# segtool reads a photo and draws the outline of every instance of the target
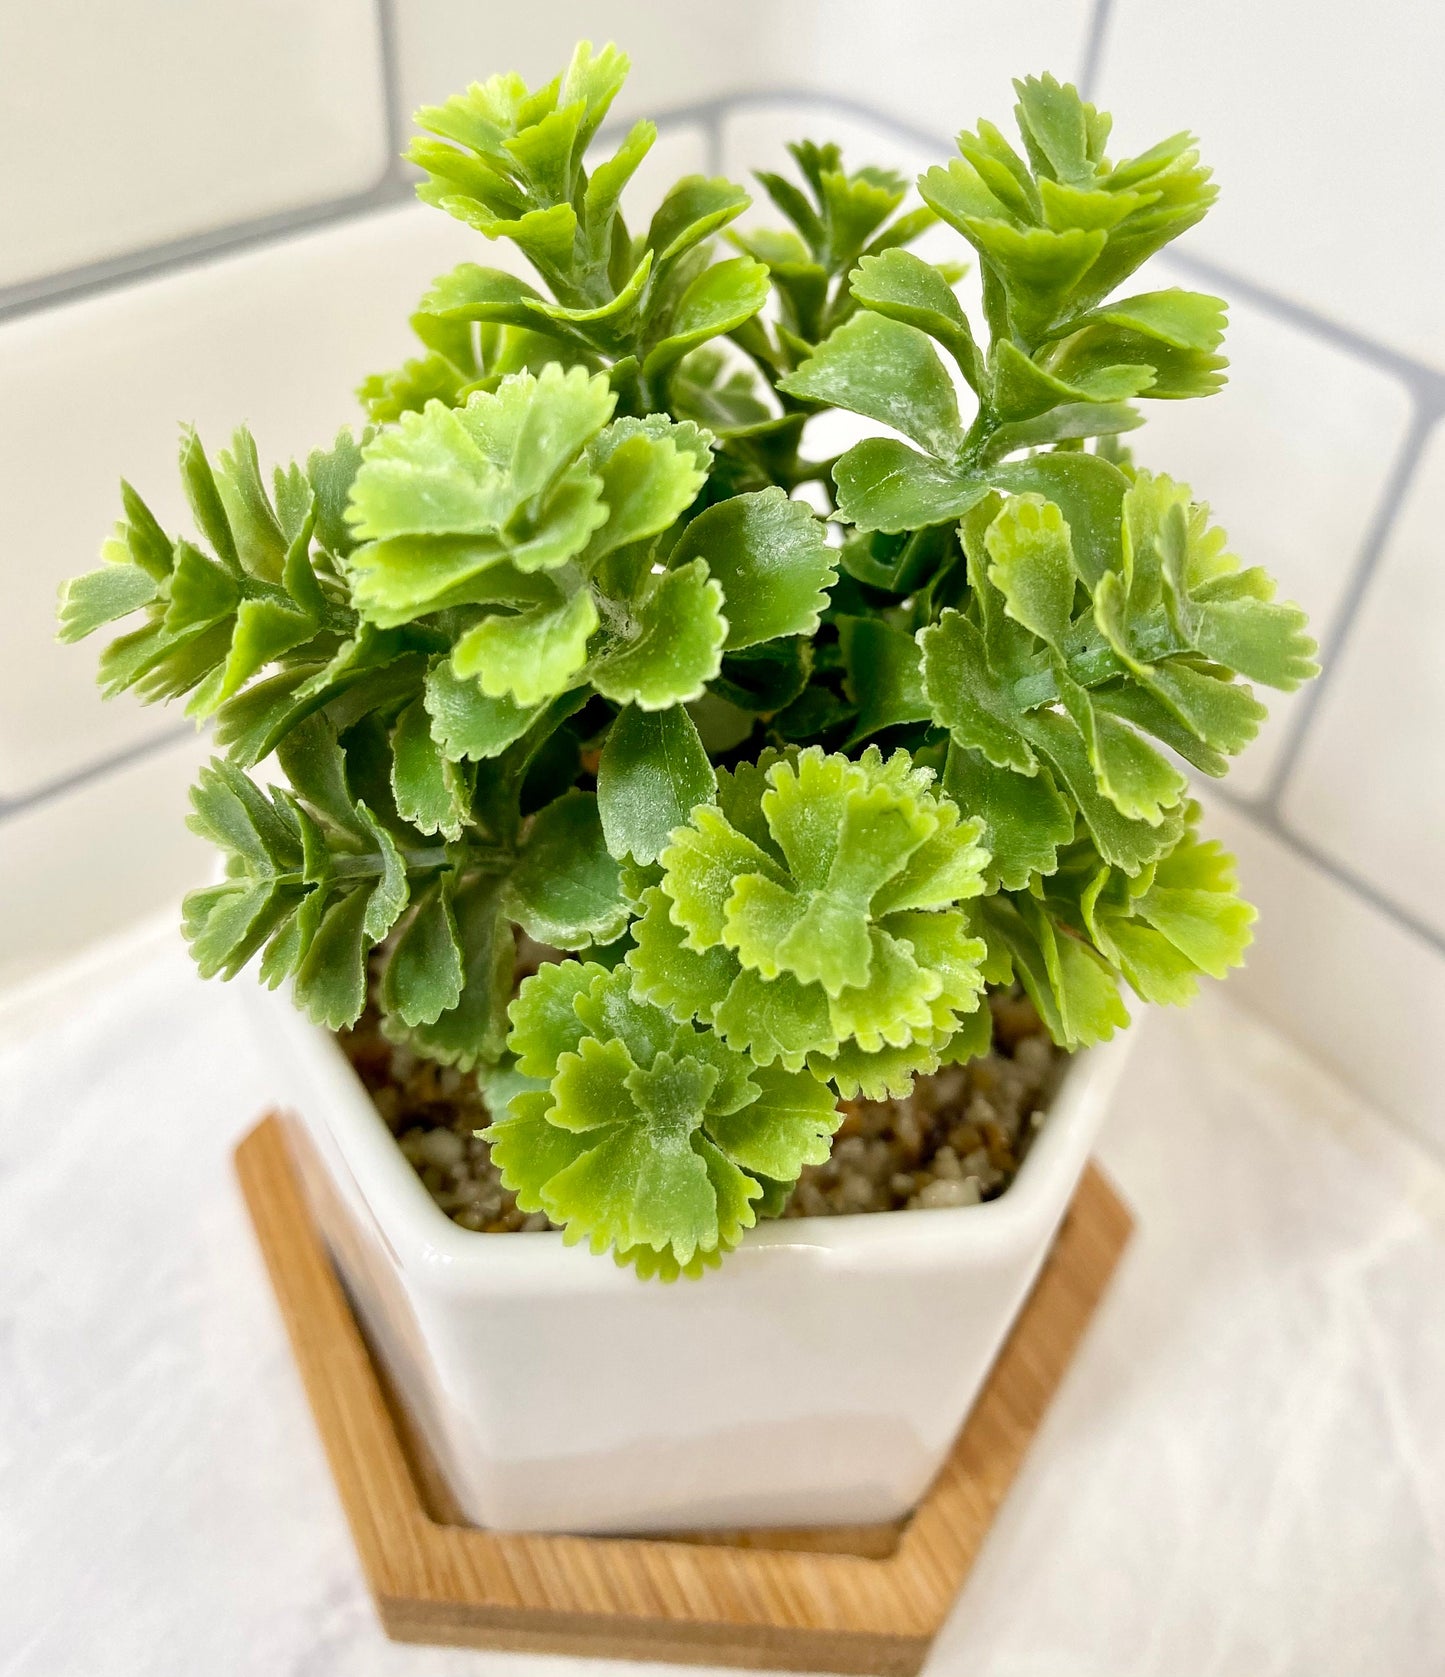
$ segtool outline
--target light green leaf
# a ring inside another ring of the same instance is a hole
[[[709,1136],[729,1159],[749,1172],[783,1182],[794,1182],[804,1166],[822,1163],[829,1155],[832,1137],[843,1118],[832,1091],[809,1073],[770,1067],[753,1072],[758,1092],[753,1102],[729,1114],[708,1116],[703,1123]]]
[[[619,704],[633,703],[645,710],[659,710],[700,697],[708,681],[718,675],[727,628],[721,587],[708,576],[706,563],[696,560],[662,575],[632,609],[633,622],[627,636],[604,651],[588,669],[593,684],[603,695]]]
[[[911,252],[900,249],[890,249],[876,256],[864,256],[849,278],[852,295],[868,309],[927,333],[948,350],[975,391],[982,393],[986,372],[968,321],[955,294],[937,268]]]
[[[894,428],[934,456],[948,459],[957,453],[963,439],[954,387],[927,336],[916,328],[865,310],[840,325],[801,367],[778,382],[781,389],[798,398],[847,409]]]
[[[566,690],[587,660],[587,642],[600,622],[591,591],[584,586],[561,604],[551,607],[536,606],[518,613],[486,616],[456,642],[451,659],[452,670],[461,679],[473,678],[487,698],[510,699],[526,710]]]
[[[655,415],[645,419],[624,418],[611,424],[591,446],[590,459],[602,482],[602,494],[609,513],[607,523],[593,536],[587,555],[593,561],[628,544],[653,537],[668,529],[691,505],[706,480],[712,462],[707,436],[692,424],[664,429]]]
[[[1071,624],[1077,576],[1073,558],[1069,527],[1059,506],[1036,495],[1011,496],[985,533],[985,543],[992,562],[988,576],[1004,597],[1006,613],[1054,648],[1061,648]]]
[[[61,584],[59,605],[60,639],[65,642],[73,642],[83,638],[98,628],[123,617],[151,602],[157,595],[157,581],[140,567],[126,563],[114,563]]]

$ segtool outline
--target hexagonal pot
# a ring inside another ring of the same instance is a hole
[[[467,1519],[493,1529],[590,1533],[885,1522],[907,1513],[940,1467],[1032,1283],[1078,1183],[1134,1032],[1075,1057],[1014,1182],[999,1199],[964,1208],[786,1220],[755,1227],[719,1269],[694,1282],[648,1283],[552,1233],[491,1235],[462,1230],[435,1205],[334,1038],[296,1012],[287,997],[248,990],[265,1055],[284,1064],[304,1145],[295,1147],[310,1203],[363,1328]]]

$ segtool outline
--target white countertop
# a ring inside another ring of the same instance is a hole
[[[1189,1013],[1149,1019],[1100,1151],[1140,1222],[1134,1242],[927,1668],[972,1677],[1437,1677],[1445,1663],[1445,1167],[1215,992]],[[277,1089],[254,1059],[238,999],[193,977],[177,940],[151,935],[105,953],[41,997],[0,1006],[0,1677],[328,1677],[440,1677],[622,1670],[611,1664],[391,1645],[378,1631],[231,1171],[228,1151]]]

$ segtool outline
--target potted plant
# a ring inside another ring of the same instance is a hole
[[[226,858],[217,883],[186,898],[184,926],[201,973],[290,984],[295,1006],[264,1004],[265,1036],[302,1078],[313,1198],[359,1313],[470,1518],[498,1527],[588,1531],[888,1519],[917,1500],[965,1414],[1074,1190],[1118,1068],[1123,989],[1173,1005],[1241,960],[1253,915],[1218,844],[1203,837],[1180,760],[1219,776],[1264,717],[1250,682],[1289,690],[1314,672],[1302,614],[1235,558],[1188,486],[1135,467],[1118,437],[1142,422],[1134,399],[1205,397],[1223,382],[1221,302],[1179,289],[1115,297],[1139,265],[1203,216],[1215,193],[1187,134],[1116,164],[1103,155],[1110,120],[1049,76],[1016,83],[1022,153],[986,122],[916,183],[844,163],[834,145],[793,145],[794,175],[758,175],[786,228],[738,230],[749,194],[722,178],[678,181],[640,236],[624,222],[620,197],[656,132],[639,121],[603,161],[588,158],[628,61],[585,45],[545,88],[501,75],[419,115],[420,197],[526,255],[542,285],[469,263],[438,279],[413,315],[419,357],[361,387],[371,426],[265,479],[247,431],[213,459],[188,432],[180,460],[197,536],[166,534],[132,488],[101,568],[63,590],[63,637],[135,618],[101,655],[104,689],[187,702],[219,748],[194,791],[192,823]],[[954,292],[962,271],[908,248],[940,221],[973,247],[982,283],[982,335]],[[834,460],[809,454],[810,420],[843,408],[877,429]],[[445,1122],[392,1126],[418,1079]],[[1017,1108],[1008,1134],[988,1101],[1006,1083]],[[911,1203],[927,1213],[819,1215]]]

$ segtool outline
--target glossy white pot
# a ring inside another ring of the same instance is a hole
[[[1129,1034],[1074,1061],[1015,1182],[1000,1199],[968,1208],[774,1222],[750,1231],[720,1269],[695,1282],[647,1283],[551,1233],[493,1236],[458,1228],[434,1205],[333,1038],[298,1015],[284,995],[254,990],[255,1020],[313,1147],[299,1147],[310,1199],[362,1323],[469,1521],[496,1529],[607,1532],[878,1522],[901,1516],[917,1502],[943,1460],[1038,1270],[1089,1154],[1128,1046]]]

